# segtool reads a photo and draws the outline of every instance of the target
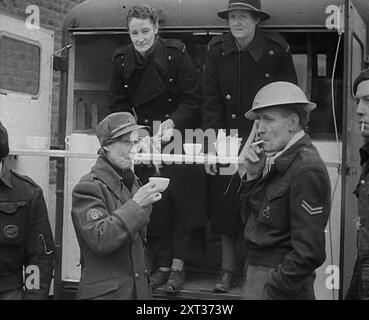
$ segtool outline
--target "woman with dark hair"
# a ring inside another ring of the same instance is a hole
[[[169,143],[179,143],[178,147],[182,152],[182,141],[172,141],[174,130],[180,133],[183,138],[185,129],[194,129],[200,127],[200,105],[199,76],[185,46],[181,41],[173,39],[163,39],[158,35],[159,25],[159,19],[156,10],[145,5],[131,7],[126,18],[129,33],[132,43],[117,49],[113,58],[114,68],[111,88],[114,98],[112,112],[121,111],[128,111],[135,115],[139,124],[143,124],[151,127],[153,135],[164,144]],[[153,259],[153,265],[157,268],[151,278],[153,288],[166,284],[165,289],[169,292],[176,293],[181,289],[184,283],[185,275],[184,263],[190,255],[190,244],[192,235],[201,233],[206,222],[206,206],[205,198],[206,182],[203,168],[199,165],[183,165],[171,164],[162,166],[160,174],[171,179],[169,187],[163,194],[163,199],[154,206],[148,231],[148,246]],[[154,169],[146,165],[141,165],[134,169],[142,181],[146,182],[147,178],[155,173]]]
[[[244,117],[245,113],[251,106],[256,93],[265,85],[275,81],[285,81],[297,83],[297,78],[288,44],[280,34],[263,32],[258,28],[259,23],[270,18],[270,15],[261,9],[260,0],[230,0],[227,9],[218,12],[220,18],[228,20],[230,33],[213,38],[209,44],[204,70],[203,83],[202,122],[203,130],[212,129],[216,130],[223,129],[229,134],[237,130],[239,136],[245,142],[251,130],[253,123]],[[232,285],[236,270],[235,251],[237,240],[241,236],[242,226],[239,204],[236,194],[240,181],[237,175],[229,176],[231,170],[225,170],[219,165],[207,165],[208,181],[209,213],[212,229],[216,232],[222,234],[222,272],[220,280],[215,286],[214,290],[218,292],[227,292]],[[215,152],[209,149],[209,153]]]

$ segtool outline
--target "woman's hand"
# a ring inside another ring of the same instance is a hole
[[[208,175],[212,175],[214,176],[218,174],[218,169],[217,164],[214,160],[214,162],[210,161],[205,161],[204,166],[205,167],[205,171]],[[210,157],[215,157],[216,155],[217,154],[213,152],[209,152],[208,155]]]
[[[157,186],[154,182],[150,182],[140,188],[133,197],[132,200],[133,200],[139,204],[143,208],[147,207],[160,200],[162,197],[161,193],[159,191],[158,193],[159,189]]]
[[[164,142],[169,142],[173,135],[174,124],[173,120],[169,119],[168,119],[161,123],[159,130],[161,137],[161,141]]]

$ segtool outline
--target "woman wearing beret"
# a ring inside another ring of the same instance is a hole
[[[183,139],[185,129],[194,129],[200,127],[200,101],[199,76],[184,44],[180,40],[162,38],[158,35],[159,19],[155,9],[144,5],[130,8],[126,18],[129,33],[132,43],[117,49],[113,57],[114,69],[111,87],[114,98],[114,106],[112,111],[129,111],[137,117],[137,122],[151,127],[155,135],[164,145],[179,142],[173,139],[173,129],[177,129]],[[190,245],[193,235],[201,236],[206,222],[206,178],[202,165],[180,164],[163,165],[159,174],[172,180],[159,204],[154,205],[148,232],[148,243],[154,267],[151,283],[154,289],[165,284],[165,290],[170,293],[177,293],[183,286],[185,278],[185,261],[192,256]],[[144,183],[149,176],[156,174],[154,168],[144,165],[134,169]],[[182,140],[178,146],[182,152]]]
[[[266,33],[259,29],[259,23],[270,18],[269,14],[262,10],[260,0],[230,0],[227,9],[218,12],[220,18],[228,20],[230,32],[212,39],[208,46],[207,56],[205,64],[203,81],[202,125],[204,130],[209,129],[219,130],[224,129],[229,135],[231,130],[236,130],[245,143],[253,124],[243,116],[251,106],[255,95],[264,86],[275,81],[285,81],[297,83],[297,78],[290,51],[290,47],[281,35],[274,33]],[[232,285],[236,269],[235,262],[235,246],[242,229],[242,225],[239,206],[236,194],[239,183],[238,176],[223,175],[226,170],[218,165],[207,165],[208,181],[209,212],[212,228],[216,232],[222,234],[222,272],[220,280],[215,286],[214,290],[220,292],[227,292]]]

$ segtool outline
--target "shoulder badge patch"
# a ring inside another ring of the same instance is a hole
[[[103,216],[103,213],[101,212],[97,209],[90,209],[87,214],[87,219],[89,220],[93,220],[93,221],[97,220]]]
[[[309,205],[310,204],[305,201],[306,200],[302,200],[302,201],[301,205],[304,210],[307,211],[308,214],[313,215],[322,214],[323,212],[323,206],[317,207],[313,207]]]

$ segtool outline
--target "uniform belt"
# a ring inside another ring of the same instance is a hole
[[[22,288],[23,284],[23,278],[22,273],[15,273],[11,274],[0,274],[0,292],[6,292],[8,291],[17,289]]]

